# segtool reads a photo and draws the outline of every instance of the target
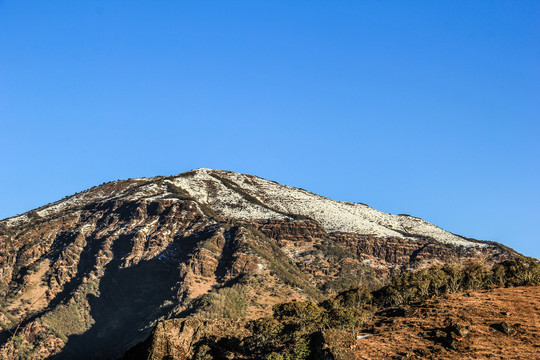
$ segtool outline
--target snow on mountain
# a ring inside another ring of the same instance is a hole
[[[407,237],[404,233],[416,236],[422,236],[431,237],[441,242],[467,246],[478,245],[461,237],[448,232],[419,218],[406,215],[394,215],[375,210],[364,204],[355,204],[336,201],[296,188],[286,186],[254,176],[241,174],[233,172],[204,169],[198,169],[190,176],[181,175],[173,178],[171,182],[187,191],[195,198],[210,205],[217,213],[223,216],[239,219],[252,219],[283,218],[285,214],[301,215],[312,219],[318,222],[329,232],[340,231],[374,235],[384,237],[392,236],[399,237]],[[250,196],[266,206],[264,207],[245,198],[223,183],[220,178],[235,185]]]
[[[293,218],[299,215],[317,221],[327,232],[351,232],[363,234],[370,234],[381,237],[395,237],[406,238],[419,236],[432,238],[443,243],[467,246],[485,246],[448,232],[419,218],[406,215],[394,215],[375,210],[366,205],[336,201],[296,188],[286,186],[254,176],[227,171],[207,169],[198,169],[171,177],[142,178],[109,183],[96,187],[22,215],[3,220],[0,224],[14,226],[29,221],[31,216],[47,217],[67,211],[74,210],[90,203],[116,199],[135,200],[161,198],[170,195],[169,185],[173,185],[188,194],[199,203],[207,205],[220,216],[235,219],[276,219]]]

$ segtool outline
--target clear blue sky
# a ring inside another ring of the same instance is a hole
[[[540,217],[540,1],[526,1],[164,1],[11,1],[0,1],[0,218],[12,216],[106,181],[134,177],[177,174],[198,167],[218,168],[253,174],[316,192],[334,199],[365,203],[384,212],[414,214],[457,234],[502,242],[528,255],[540,257],[539,221]]]

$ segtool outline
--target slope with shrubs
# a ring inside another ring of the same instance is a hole
[[[274,306],[272,316],[248,322],[244,325],[250,335],[241,337],[215,336],[205,336],[192,345],[185,358],[200,359],[257,359],[286,360],[317,359],[355,359],[354,349],[358,334],[373,328],[372,320],[375,315],[387,314],[391,317],[405,309],[410,304],[420,304],[432,298],[472,290],[487,290],[497,288],[531,285],[536,286],[540,284],[540,266],[534,259],[522,257],[492,265],[478,261],[432,268],[412,273],[406,273],[392,279],[391,283],[375,291],[371,291],[361,287],[348,290],[330,299],[317,303],[295,301]],[[137,359],[155,359],[150,354],[157,355],[150,349],[140,350]],[[160,352],[158,356],[169,356],[178,357]]]

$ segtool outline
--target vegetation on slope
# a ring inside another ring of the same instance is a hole
[[[435,296],[469,290],[475,290],[540,284],[540,265],[532,259],[523,257],[490,266],[481,262],[472,262],[462,265],[449,265],[403,274],[394,278],[390,284],[378,290],[370,292],[365,288],[355,288],[341,293],[335,297],[317,304],[297,301],[276,305],[272,316],[253,321],[248,325],[252,335],[243,339],[235,338],[225,338],[217,339],[209,337],[203,339],[196,344],[194,359],[213,359],[230,358],[286,360],[316,359],[331,355],[335,358],[344,359],[354,358],[352,352],[348,350],[353,343],[359,330],[370,320],[376,311],[388,306],[409,304]]]
[[[306,294],[315,299],[322,299],[322,295],[318,289],[310,283],[306,275],[296,266],[276,243],[274,240],[269,238],[254,227],[250,225],[243,225],[257,241],[251,241],[247,243],[249,249],[262,258],[266,260],[275,274],[286,283],[299,289]]]

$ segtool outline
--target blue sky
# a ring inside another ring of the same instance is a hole
[[[177,174],[200,166],[254,174],[340,200],[366,203],[381,211],[416,215],[450,231],[470,237],[499,241],[531,256],[540,257],[539,225],[540,204],[540,1],[136,1],[0,1],[0,218],[12,216],[106,181],[134,177]]]

